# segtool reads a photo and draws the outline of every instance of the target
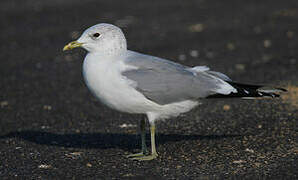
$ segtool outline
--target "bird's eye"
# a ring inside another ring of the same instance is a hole
[[[94,37],[96,38],[100,36],[100,34],[98,33],[94,33],[93,36]]]

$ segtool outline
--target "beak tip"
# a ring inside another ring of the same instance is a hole
[[[81,47],[82,45],[83,44],[76,41],[72,41],[74,42],[71,42],[68,44],[64,46],[63,51],[65,51],[70,50],[74,48]]]
[[[70,43],[68,44],[63,47],[63,51],[71,50],[72,48],[71,44]]]
[[[63,49],[63,52],[69,50],[67,46],[66,45]]]

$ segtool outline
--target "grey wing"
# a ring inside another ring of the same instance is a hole
[[[214,71],[210,71],[209,67],[205,66],[194,66],[196,67],[189,68],[187,69],[195,73],[205,72],[216,77],[221,79],[225,81],[232,81],[228,76],[222,73]]]
[[[137,53],[133,53],[125,59],[125,63],[132,66],[136,67],[137,69],[128,70],[121,73],[128,78],[136,82],[136,89],[140,92],[147,98],[157,103],[162,105],[185,100],[195,100],[199,98],[203,98],[213,94],[219,93],[223,86],[225,82],[219,78],[205,72],[196,72],[190,71],[188,67],[163,59],[155,57],[145,55]]]

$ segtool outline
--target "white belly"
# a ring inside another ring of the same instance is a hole
[[[86,56],[83,66],[83,74],[85,82],[87,86],[96,97],[103,103],[110,107],[119,111],[131,113],[145,113],[148,111],[152,110],[152,103],[147,100],[144,96],[129,85],[127,80],[121,75],[121,69],[125,65],[118,61],[112,61],[99,60]]]

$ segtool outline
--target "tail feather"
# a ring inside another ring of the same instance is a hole
[[[233,92],[227,95],[221,94],[216,94],[206,97],[209,98],[245,98],[252,99],[260,97],[271,97],[273,98],[281,96],[278,94],[281,92],[286,92],[287,90],[282,88],[268,87],[269,86],[259,85],[245,84],[228,81],[225,81],[228,83],[236,89],[237,89],[237,93],[233,93]]]

